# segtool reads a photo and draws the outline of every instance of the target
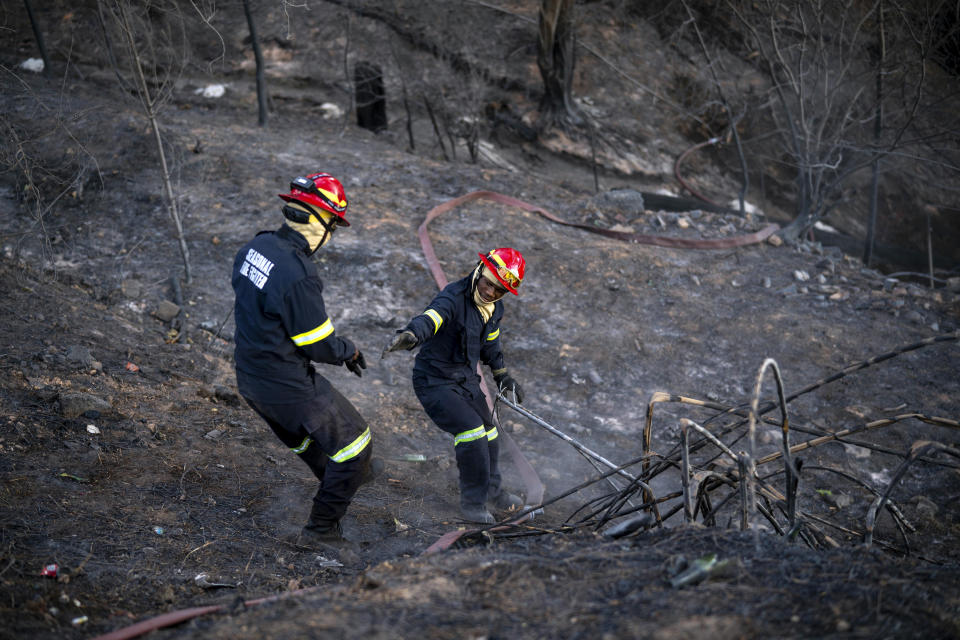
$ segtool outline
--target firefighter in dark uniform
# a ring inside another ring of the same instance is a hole
[[[501,350],[500,323],[504,313],[502,298],[508,291],[516,296],[524,276],[525,262],[520,252],[510,248],[499,248],[480,255],[480,261],[469,275],[448,285],[436,296],[423,313],[415,317],[393,337],[383,353],[420,346],[413,369],[413,385],[416,394],[426,412],[438,427],[452,435],[459,476],[461,510],[465,519],[472,522],[493,523],[495,519],[488,509],[509,510],[524,505],[520,498],[502,490],[498,466],[499,446],[498,433],[480,386],[478,362],[488,365],[500,390],[512,390],[518,402],[522,402],[523,394],[519,385],[508,373]]]
[[[341,183],[328,174],[319,173],[294,179],[289,193],[278,195],[286,202],[282,210],[286,222],[277,230],[261,232],[238,252],[233,265],[232,282],[235,293],[235,361],[238,390],[255,412],[263,418],[279,439],[305,462],[320,482],[308,521],[297,540],[302,544],[333,547],[353,554],[343,536],[340,522],[360,484],[374,474],[371,463],[371,431],[353,405],[315,370],[310,361],[345,366],[358,377],[366,367],[365,358],[353,342],[337,334],[324,306],[323,285],[310,256],[330,239],[337,228],[350,226],[344,216],[348,204]]]

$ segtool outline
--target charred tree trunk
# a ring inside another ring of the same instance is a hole
[[[879,203],[880,155],[875,155],[872,164],[872,176],[867,227],[864,247],[863,262],[867,267],[871,266],[876,230],[876,225]],[[876,74],[876,101],[874,131],[874,143],[878,146],[881,139],[883,124],[883,79],[885,55],[885,43],[883,17],[883,4],[881,1],[879,9],[879,37]]]
[[[387,122],[385,96],[382,71],[380,67],[372,63],[361,61],[356,64],[354,71],[356,110],[358,126],[376,132],[387,129]]]
[[[264,65],[262,54],[249,2],[249,0],[243,0],[244,11],[248,26],[256,65],[256,81],[259,111],[258,118],[258,125],[262,127],[266,125],[268,117],[268,96],[265,82]]]
[[[571,93],[574,65],[574,55],[575,33],[573,23],[573,0],[541,0],[539,13],[538,52],[538,65],[544,84],[544,93],[541,103],[541,129],[556,123],[565,124],[579,124],[583,121],[573,102]]]
[[[445,148],[442,135],[431,104],[425,95],[423,97],[424,104],[432,124],[435,135],[442,152],[445,161],[449,162],[450,159]]]
[[[871,188],[868,212],[868,217],[865,241],[864,242],[864,251],[862,261],[868,267],[870,268],[873,257],[876,229],[876,223],[879,205],[879,191],[880,157],[874,158],[872,167]]]
[[[45,75],[49,75],[50,65],[46,50],[42,32],[35,18],[30,0],[24,0],[25,6],[29,19],[38,47],[44,65],[43,72]]]

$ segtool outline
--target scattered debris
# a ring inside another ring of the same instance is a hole
[[[844,448],[847,454],[856,459],[868,459],[871,455],[871,450],[867,448],[856,445],[844,443]]]
[[[853,502],[853,498],[843,493],[835,493],[830,490],[824,489],[817,489],[816,492],[828,505],[840,509],[850,506]]]
[[[219,98],[224,96],[226,88],[224,84],[211,84],[204,87],[196,89],[194,93],[206,98]]]
[[[719,560],[717,554],[711,553],[695,560],[693,564],[689,568],[675,576],[670,581],[671,586],[676,589],[697,584],[716,574],[727,566],[729,562],[727,559]]]
[[[849,405],[844,407],[844,411],[862,420],[868,419],[869,413],[869,409],[860,405]]]
[[[627,536],[639,530],[651,526],[655,521],[654,517],[648,512],[643,512],[628,518],[610,527],[603,531],[604,536],[616,539]]]
[[[88,411],[107,411],[112,408],[110,402],[93,394],[80,392],[67,392],[59,394],[58,399],[60,407],[60,412],[63,417],[70,418],[75,418],[79,417]]]
[[[58,475],[61,477],[72,480],[79,483],[88,483],[90,480],[68,473],[63,472]]]
[[[74,345],[67,348],[65,356],[67,362],[79,368],[84,368],[88,369],[95,368],[99,365],[102,367],[94,358],[90,350],[86,347]]]
[[[402,455],[390,457],[385,457],[386,460],[406,462],[426,462],[426,456],[422,454],[402,454]]]
[[[600,194],[595,197],[598,205],[602,207],[610,207],[626,214],[635,216],[642,215],[645,210],[645,205],[643,195],[641,192],[631,189],[611,189]]]
[[[29,58],[18,65],[21,69],[35,73],[42,73],[45,67],[43,60],[39,58]]]
[[[322,117],[327,120],[336,119],[343,117],[344,111],[341,107],[333,103],[327,102],[320,105],[320,109],[322,112]]]
[[[167,300],[161,300],[156,309],[154,310],[153,315],[163,322],[170,322],[180,314],[181,308],[176,304]]]
[[[198,586],[205,589],[222,588],[235,588],[239,585],[209,581],[209,574],[205,572],[197,574],[194,578],[194,583]]]
[[[330,559],[323,556],[316,556],[315,560],[318,565],[322,568],[342,568],[344,565],[340,562],[334,559]]]
[[[55,563],[51,563],[44,566],[41,571],[40,576],[57,578],[59,566]]]

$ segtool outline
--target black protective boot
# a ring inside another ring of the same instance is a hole
[[[469,522],[483,524],[494,524],[496,521],[492,514],[483,506],[475,506],[461,505],[461,512],[464,519]]]
[[[509,512],[519,512],[524,506],[524,500],[518,496],[505,491],[500,491],[496,496],[487,502],[488,506],[498,511]]]
[[[356,565],[360,563],[360,558],[357,554],[357,545],[343,537],[342,528],[339,522],[325,527],[307,524],[303,529],[298,538],[298,545],[314,549],[318,551],[332,555],[344,565]]]
[[[321,526],[309,524],[304,527],[301,533],[301,540],[305,541],[316,542],[327,544],[339,544],[347,541],[343,536],[342,528],[340,523],[336,522],[328,526]]]

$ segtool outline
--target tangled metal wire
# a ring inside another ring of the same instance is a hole
[[[900,553],[910,554],[907,533],[917,531],[890,497],[909,467],[918,460],[960,469],[960,451],[947,445],[922,439],[904,453],[860,440],[850,441],[849,436],[877,430],[908,419],[957,430],[959,421],[912,411],[833,432],[807,427],[791,427],[787,405],[797,398],[861,370],[923,347],[960,339],[960,331],[925,339],[848,366],[787,396],[779,366],[773,359],[766,359],[760,368],[749,405],[728,406],[706,400],[659,392],[653,393],[646,408],[642,455],[621,465],[611,462],[506,397],[498,395],[497,404],[507,406],[569,443],[598,470],[599,475],[519,514],[540,509],[598,483],[609,483],[612,490],[579,506],[558,530],[539,529],[528,525],[501,523],[494,530],[501,536],[533,535],[590,527],[617,538],[649,526],[661,526],[665,520],[682,511],[683,520],[716,527],[722,509],[737,503],[740,529],[758,531],[765,524],[780,536],[801,540],[813,549],[840,545],[826,532],[827,528]],[[874,495],[862,530],[854,529],[800,508],[801,477],[815,471],[837,474]],[[831,442],[843,442],[902,457],[901,465],[882,491],[852,474],[823,466],[807,465],[795,454]],[[654,409],[665,403],[678,403],[718,411],[701,425],[687,418],[679,419],[679,439],[670,451],[661,455],[652,449]],[[755,438],[758,422],[780,427],[780,450],[758,458]],[[873,538],[877,519],[882,510],[889,512],[901,535],[902,546]],[[664,495],[655,495],[653,480],[668,470],[680,470],[680,487]],[[776,383],[777,401],[760,404],[761,389],[768,372]],[[790,443],[794,431],[815,436],[795,444]],[[763,475],[759,471],[778,463],[780,467]],[[614,483],[614,479],[627,482],[625,487]],[[779,417],[767,416],[778,408]],[[732,448],[745,439],[739,450]]]

